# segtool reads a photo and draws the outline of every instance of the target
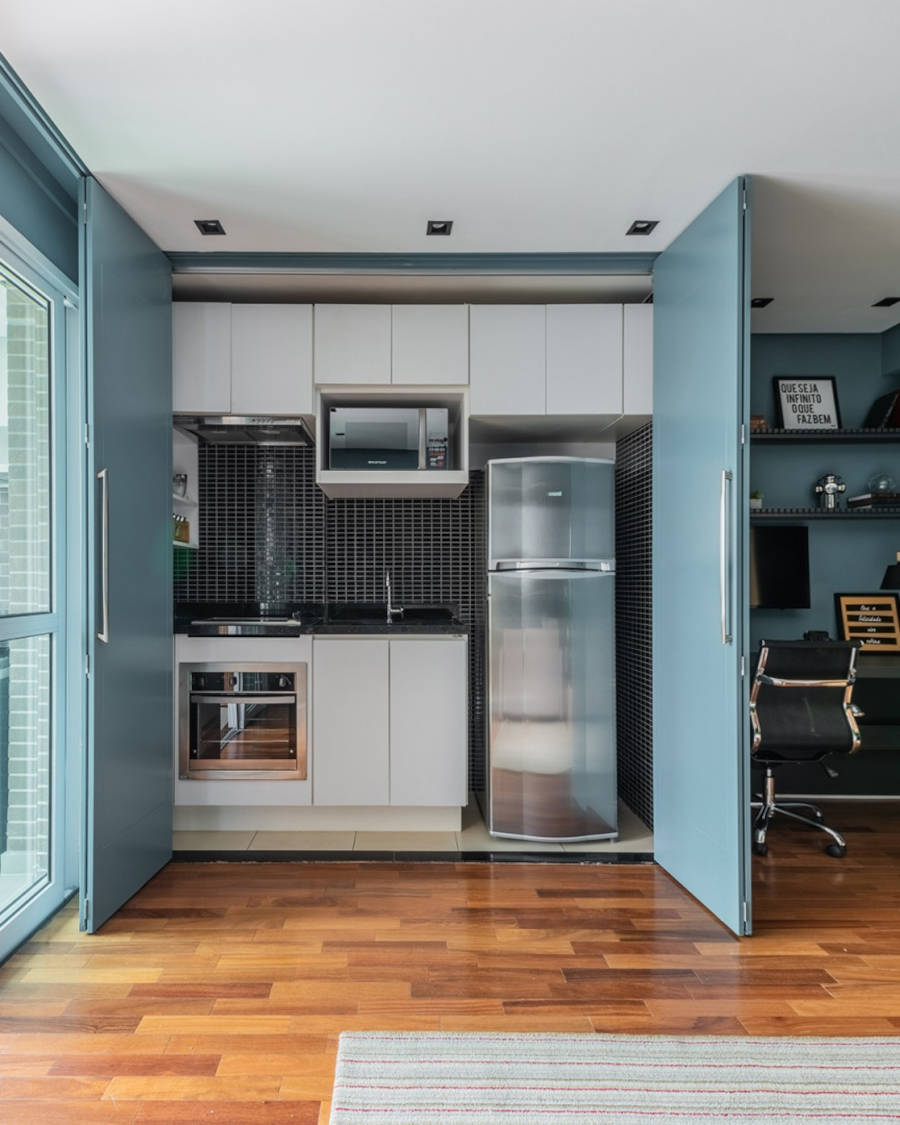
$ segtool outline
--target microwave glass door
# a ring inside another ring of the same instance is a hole
[[[419,468],[420,427],[420,411],[415,408],[332,408],[330,412],[330,468],[399,468]]]

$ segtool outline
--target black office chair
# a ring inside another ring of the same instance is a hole
[[[777,802],[775,794],[774,770],[784,764],[820,763],[831,777],[837,776],[822,760],[832,753],[856,753],[861,743],[856,717],[861,713],[852,703],[857,643],[815,640],[811,641],[763,641],[750,698],[753,765],[764,771],[764,789],[753,827],[753,851],[761,856],[767,853],[766,833],[776,812],[826,832],[833,840],[824,850],[838,859],[846,854],[847,844],[841,834],[824,823],[821,810],[806,802]],[[801,815],[796,809],[809,809],[811,816]]]

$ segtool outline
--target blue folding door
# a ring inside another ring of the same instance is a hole
[[[89,410],[89,620],[90,678],[85,869],[82,885],[82,927],[93,932],[170,859],[172,826],[171,391],[171,272],[168,260],[94,179],[85,182],[86,221],[82,255],[86,302],[86,336]]]
[[[654,414],[653,425],[654,832],[656,861],[735,933],[750,933],[750,858],[748,725],[744,665],[746,637],[747,452],[744,423],[747,415],[749,219],[747,182],[741,177],[716,198],[657,260],[654,272]]]

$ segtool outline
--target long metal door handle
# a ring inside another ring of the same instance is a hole
[[[731,644],[733,640],[731,628],[730,595],[730,578],[728,562],[729,552],[729,536],[730,514],[729,495],[733,474],[728,470],[722,470],[720,498],[720,544],[719,572],[720,582],[720,615],[721,637],[723,645]]]
[[[97,473],[97,478],[101,483],[101,600],[102,625],[101,630],[97,632],[97,639],[103,643],[109,643],[109,515],[108,492],[108,469],[104,468]]]

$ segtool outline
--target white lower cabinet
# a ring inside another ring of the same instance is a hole
[[[313,803],[317,805],[388,805],[389,799],[389,641],[385,639],[316,639],[314,643],[313,686],[313,743],[312,747]]]
[[[462,807],[467,803],[467,638],[457,636],[436,638],[315,638],[313,674],[313,736],[312,753],[313,801],[314,805]]]
[[[413,639],[390,641],[390,804],[402,806],[465,806],[467,802],[467,686],[466,643],[464,639]]]

